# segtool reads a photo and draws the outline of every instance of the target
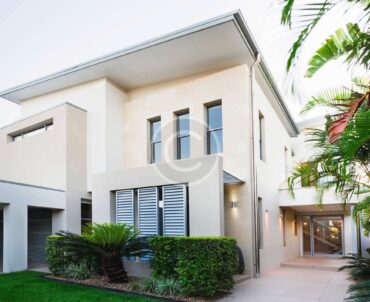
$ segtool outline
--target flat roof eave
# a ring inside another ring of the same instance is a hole
[[[251,65],[260,51],[240,11],[238,10],[179,30],[83,63],[6,90],[0,93],[0,97],[16,103],[35,97],[105,77],[109,78],[124,89],[131,89],[168,80],[242,64]],[[264,59],[262,58],[259,70],[277,102],[275,108],[281,118],[285,120],[284,124],[291,136],[296,136],[299,132],[278,88],[275,83]]]

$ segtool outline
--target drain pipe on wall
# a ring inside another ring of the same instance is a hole
[[[253,263],[254,269],[254,277],[258,278],[260,275],[260,254],[259,245],[258,222],[258,198],[257,175],[256,153],[255,134],[255,111],[254,92],[255,70],[260,62],[260,55],[261,54],[257,53],[255,62],[253,64],[250,69],[250,120],[250,124],[251,150],[251,180],[252,188],[251,192],[252,202],[252,219],[253,223],[252,228],[253,239],[254,255],[254,259]]]

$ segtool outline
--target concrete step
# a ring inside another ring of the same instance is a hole
[[[286,267],[317,270],[332,271],[336,271],[342,266],[346,264],[346,260],[338,258],[322,257],[312,257],[306,256],[304,257],[300,257],[288,260],[282,263],[281,262],[281,267]]]
[[[292,268],[309,269],[315,270],[332,271],[336,271],[339,269],[336,267],[327,266],[317,265],[311,265],[297,264],[281,263],[281,267],[288,267]]]
[[[250,279],[251,279],[251,275],[247,275],[248,274],[244,275],[234,275],[234,281],[238,284]]]

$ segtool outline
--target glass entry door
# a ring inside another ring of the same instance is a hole
[[[303,247],[303,251],[304,255],[343,255],[343,220],[341,216],[303,216],[302,219]]]

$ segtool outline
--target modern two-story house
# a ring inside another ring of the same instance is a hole
[[[240,12],[233,12],[73,67],[1,92],[0,97],[21,105],[21,118],[0,130],[0,186],[2,263],[4,272],[23,270],[44,261],[43,248],[46,236],[60,230],[67,230],[78,233],[86,222],[128,223],[138,229],[142,235],[185,236],[231,236],[236,238],[244,256],[247,273],[258,274],[293,257],[318,254],[335,255],[357,251],[356,226],[334,195],[328,197],[328,207],[318,211],[314,194],[307,188],[292,201],[283,186],[294,160],[293,143],[297,144],[299,131]],[[147,258],[129,263],[129,269],[138,274],[148,270]],[[330,240],[322,233],[335,229],[336,240]],[[315,234],[316,227],[324,229]]]

